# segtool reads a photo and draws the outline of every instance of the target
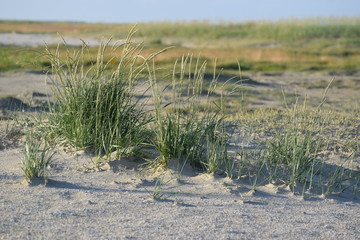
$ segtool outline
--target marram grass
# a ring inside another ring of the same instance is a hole
[[[135,99],[134,90],[136,82],[143,70],[147,59],[140,55],[140,45],[135,45],[130,42],[133,31],[124,43],[118,43],[111,47],[110,40],[100,44],[97,58],[93,65],[87,67],[84,61],[87,48],[85,42],[80,50],[68,51],[65,56],[60,55],[60,51],[53,52],[47,48],[47,56],[51,62],[54,86],[53,91],[55,103],[51,109],[49,117],[49,129],[53,136],[57,137],[65,143],[76,148],[91,148],[97,156],[106,155],[114,151],[119,154],[128,154],[138,151],[145,139],[145,126],[149,121],[148,117]],[[119,55],[112,55],[121,48],[123,52]]]
[[[30,183],[37,179],[43,178],[45,185],[47,182],[48,167],[51,161],[54,152],[47,142],[40,133],[33,130],[29,128],[26,133],[24,145],[23,150],[23,159],[21,165],[26,181]]]
[[[153,144],[160,154],[159,163],[167,167],[170,160],[177,159],[184,164],[187,162],[196,167],[199,167],[210,173],[219,171],[227,173],[226,168],[230,160],[227,152],[228,136],[225,130],[225,117],[222,104],[217,104],[217,96],[214,91],[222,91],[217,80],[218,76],[214,73],[213,77],[208,83],[204,78],[206,71],[206,61],[201,62],[199,58],[195,58],[191,55],[186,55],[182,57],[180,62],[176,62],[174,66],[171,86],[166,87],[171,89],[171,99],[167,104],[162,97],[157,80],[154,75],[150,78],[155,107],[154,125],[155,137]],[[202,103],[203,110],[199,112],[197,106]],[[209,86],[205,90],[205,85]]]
[[[81,49],[63,51],[47,49],[46,55],[51,63],[53,75],[49,75],[54,81],[53,93],[55,101],[50,110],[49,119],[46,124],[49,135],[64,144],[77,148],[91,148],[98,157],[115,152],[119,155],[130,154],[137,156],[139,150],[144,146],[155,149],[160,156],[156,159],[150,159],[154,165],[167,167],[172,160],[178,161],[180,165],[188,163],[209,173],[220,172],[234,178],[236,171],[239,177],[246,172],[255,186],[267,182],[281,182],[289,185],[294,190],[299,182],[303,184],[302,194],[314,187],[324,188],[324,192],[332,192],[336,189],[344,189],[341,184],[347,181],[353,181],[351,188],[358,192],[359,175],[345,170],[340,167],[327,178],[321,178],[324,174],[325,164],[322,158],[322,153],[329,144],[323,141],[322,135],[327,123],[322,117],[321,109],[325,99],[311,115],[307,115],[306,104],[303,109],[299,108],[296,102],[293,108],[287,108],[288,113],[281,115],[279,111],[273,111],[270,117],[277,119],[281,116],[287,124],[276,129],[266,138],[265,148],[249,153],[245,149],[239,150],[240,160],[229,155],[228,145],[233,140],[230,134],[226,103],[223,96],[231,89],[236,89],[236,84],[232,87],[226,86],[230,81],[225,83],[218,81],[219,74],[214,71],[213,77],[208,80],[207,62],[189,55],[184,56],[174,64],[171,80],[163,91],[165,80],[156,77],[155,57],[160,51],[145,58],[141,55],[142,45],[131,43],[132,31],[125,42],[110,47],[110,41],[104,42],[99,46],[96,61],[84,61],[89,47],[84,43]],[[139,78],[148,80],[152,93],[153,111],[144,111],[134,93]],[[254,122],[253,128],[261,129],[256,114],[250,114],[250,121]],[[251,158],[256,158],[254,163],[248,163]],[[238,128],[242,127],[243,122],[239,121]],[[268,116],[263,117],[269,122]]]

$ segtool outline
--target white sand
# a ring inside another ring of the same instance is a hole
[[[18,33],[14,32],[12,33],[0,33],[0,45],[10,45],[26,47],[31,47],[44,46],[45,43],[49,45],[53,44],[64,43],[60,36],[58,36],[55,34],[38,34]],[[66,37],[65,40],[68,46],[81,46],[82,44],[81,40],[77,38]],[[85,39],[85,42],[89,45],[98,45],[100,41],[93,39]]]
[[[306,200],[299,196],[294,196],[288,189],[280,189],[277,193],[271,187],[262,186],[253,194],[249,194],[250,186],[240,181],[235,181],[217,176],[200,174],[192,176],[180,175],[170,175],[170,169],[164,176],[158,175],[161,180],[174,179],[162,187],[159,192],[162,196],[159,200],[155,200],[150,196],[154,193],[156,178],[118,165],[122,162],[127,163],[125,159],[113,163],[112,169],[105,171],[85,172],[81,166],[89,164],[90,159],[83,155],[77,159],[63,155],[57,155],[52,166],[50,180],[46,186],[40,185],[30,187],[23,183],[23,179],[19,164],[21,157],[18,149],[0,151],[0,161],[3,166],[0,171],[0,216],[0,239],[7,239],[358,239],[360,235],[360,201],[341,198],[328,198],[316,197]]]

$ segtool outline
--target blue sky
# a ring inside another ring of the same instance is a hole
[[[195,20],[226,21],[231,21],[235,22],[253,20],[273,20],[293,18],[340,16],[338,17],[351,16],[356,16],[360,17],[360,0],[178,0],[174,1],[170,0],[94,0],[61,0],[57,1],[47,0],[0,0],[0,20],[36,20],[67,21],[101,22],[108,23],[136,23],[152,21],[188,21]]]

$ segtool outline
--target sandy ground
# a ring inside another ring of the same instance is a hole
[[[84,156],[76,158],[62,155],[57,155],[52,165],[50,181],[46,186],[40,185],[30,187],[23,183],[19,164],[21,157],[18,148],[0,152],[0,161],[4,167],[0,171],[1,208],[0,235],[1,239],[357,239],[360,235],[360,202],[348,199],[315,197],[307,200],[292,194],[287,188],[275,190],[270,186],[260,187],[255,193],[251,193],[250,187],[242,182],[230,180],[219,176],[200,174],[189,170],[184,174],[178,175],[169,170],[165,175],[150,175],[136,171],[126,166],[128,162],[124,159],[112,163],[110,170],[85,172],[83,167],[91,161]],[[152,199],[157,178],[167,183],[159,189],[160,199]]]
[[[188,167],[180,174],[171,169],[166,172],[155,173],[139,170],[139,163],[124,159],[117,160],[104,165],[100,171],[89,168],[94,160],[91,156],[81,152],[74,154],[57,153],[51,165],[48,185],[25,185],[20,166],[22,156],[20,146],[9,146],[0,152],[0,239],[360,239],[360,200],[352,198],[316,195],[306,198],[294,194],[286,187],[276,188],[272,185],[260,186],[255,192],[251,191],[251,184],[244,180],[232,180],[216,175],[202,174]],[[10,96],[26,104],[28,98],[42,100],[49,96],[45,86],[45,79],[43,75],[32,72],[0,73],[0,96]],[[3,100],[2,107],[6,112],[12,111]],[[258,81],[270,81],[269,76],[264,76]]]
[[[0,45],[7,45],[22,46],[22,47],[26,46],[31,47],[44,46],[44,44],[48,44],[48,45],[61,43],[63,42],[60,36],[58,36],[55,34],[23,34],[14,32],[12,33],[0,33]],[[82,44],[81,40],[80,40],[76,38],[66,37],[65,40],[68,46],[81,46]],[[84,39],[87,44],[90,45],[98,45],[100,41],[93,39]]]

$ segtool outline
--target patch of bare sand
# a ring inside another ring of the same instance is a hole
[[[24,72],[20,72],[0,73],[0,118],[7,118],[13,112],[32,112],[44,110],[47,105],[49,100],[51,97],[51,82],[49,77],[46,77],[46,75],[39,72],[34,72],[30,71]]]
[[[14,32],[10,33],[0,33],[0,45],[23,46],[21,47],[28,46],[33,47],[44,46],[44,44],[52,45],[50,44],[58,44],[63,43],[62,37],[52,34],[39,34],[23,33],[19,33]],[[70,37],[64,37],[65,41],[68,46],[81,46],[83,42],[79,39]],[[89,45],[99,45],[100,40],[92,39],[88,38],[83,40]]]
[[[74,156],[63,154],[56,155],[51,166],[51,176],[47,185],[28,186],[24,184],[20,167],[21,155],[19,149],[0,151],[0,160],[2,167],[0,171],[0,216],[0,238],[5,239],[177,239],[334,239],[358,239],[360,218],[360,201],[341,198],[326,198],[316,197],[305,200],[299,196],[295,196],[287,189],[278,190],[276,186],[266,185],[251,192],[251,186],[242,181],[233,180],[216,175],[202,174],[188,168],[185,175],[173,170],[157,174],[136,170],[135,165],[126,159],[112,162],[110,168],[105,171],[86,171],[86,167],[92,164],[93,159],[85,154]],[[113,167],[117,164],[124,167]]]

